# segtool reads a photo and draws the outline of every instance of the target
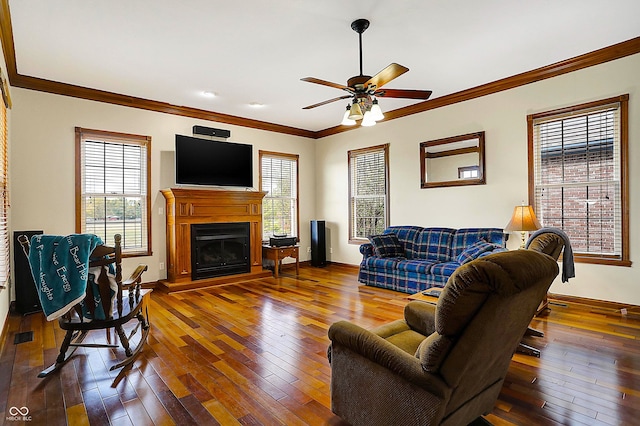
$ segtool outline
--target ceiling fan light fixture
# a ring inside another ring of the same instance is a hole
[[[365,113],[361,123],[361,127],[362,126],[366,127],[373,126],[376,124],[373,114],[370,109],[365,112]]]
[[[378,103],[378,99],[374,99],[372,103],[371,109],[372,117],[373,115],[373,120],[377,122],[383,119],[384,119],[384,115]]]
[[[354,120],[359,120],[363,118],[363,114],[359,104],[354,99],[354,102],[351,107],[350,109],[350,113],[348,117],[349,119]]]
[[[344,113],[341,125],[350,126],[357,124],[355,120],[349,118],[351,111],[351,106],[347,105],[345,113]]]

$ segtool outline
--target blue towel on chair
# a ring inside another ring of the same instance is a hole
[[[75,305],[84,299],[89,271],[89,256],[96,246],[103,243],[98,236],[90,234],[73,234],[68,236],[36,235],[32,236],[29,257],[29,261],[41,304],[46,317],[50,321],[63,315]]]

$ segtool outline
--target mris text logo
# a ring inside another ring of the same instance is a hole
[[[29,411],[28,407],[17,407],[13,406],[8,410],[9,416],[6,417],[6,421],[31,421],[32,417],[29,415]]]

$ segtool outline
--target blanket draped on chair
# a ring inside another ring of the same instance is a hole
[[[563,283],[568,281],[571,278],[575,278],[575,270],[572,247],[568,236],[562,229],[554,227],[546,227],[538,230],[531,234],[524,248],[528,248],[532,240],[538,235],[548,232],[554,233],[562,238],[565,244],[563,250],[562,280]]]
[[[73,234],[68,236],[34,235],[31,240],[31,247],[29,255],[29,261],[41,304],[47,320],[51,321],[63,315],[75,305],[84,299],[89,272],[89,258],[94,248],[103,243],[98,236],[90,234]]]

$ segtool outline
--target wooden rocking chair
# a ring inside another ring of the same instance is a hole
[[[102,271],[96,283],[100,294],[99,301],[106,318],[89,320],[84,318],[88,310],[90,318],[96,318],[96,306],[94,302],[94,286],[88,283],[84,300],[84,313],[80,302],[58,319],[60,328],[67,331],[55,363],[38,374],[39,379],[45,377],[61,368],[70,358],[78,347],[119,348],[118,344],[111,344],[109,329],[114,328],[127,357],[110,367],[110,371],[131,364],[142,349],[148,335],[150,327],[145,297],[152,289],[141,289],[141,276],[147,269],[147,265],[140,264],[127,280],[122,280],[121,267],[122,255],[120,234],[115,234],[115,247],[99,245],[91,253],[89,267],[100,267]],[[90,330],[106,329],[108,343],[82,343]],[[114,299],[106,270],[113,264],[117,289]],[[28,258],[30,249],[30,241],[24,234],[17,238]],[[141,334],[139,342],[134,349],[130,347],[129,341],[140,329]],[[128,336],[122,326],[134,319],[138,321]]]

